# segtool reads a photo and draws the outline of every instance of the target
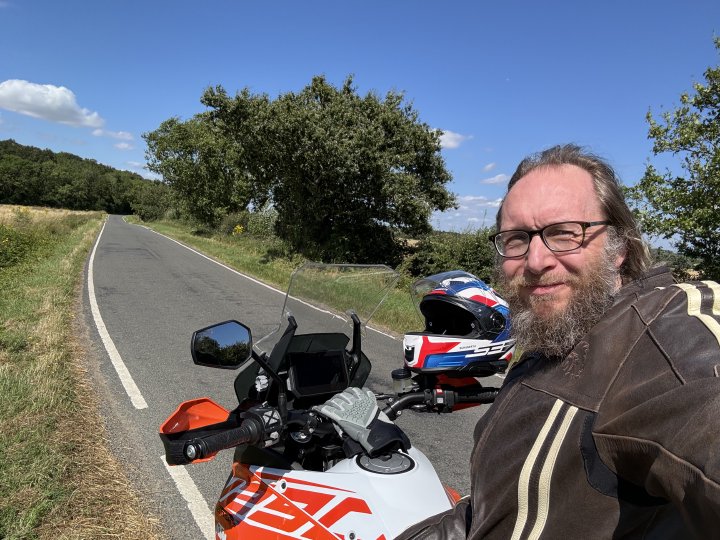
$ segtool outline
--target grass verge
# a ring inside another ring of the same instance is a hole
[[[194,248],[243,273],[250,275],[282,290],[286,289],[293,270],[302,264],[303,260],[298,257],[288,257],[278,242],[262,240],[246,235],[233,236],[221,235],[207,236],[195,234],[191,226],[183,222],[173,221],[143,222],[134,216],[126,219],[132,223],[141,224]],[[371,325],[396,334],[402,334],[408,331],[420,331],[423,324],[412,303],[407,282],[402,282],[397,289],[391,290],[383,304],[373,316]]]
[[[102,421],[97,412],[96,399],[84,370],[83,347],[75,337],[74,320],[78,316],[82,269],[102,222],[103,214],[0,206],[0,426],[0,539],[85,539],[109,537],[136,539],[160,538],[157,523],[144,512],[129,486],[120,466],[109,451]]]

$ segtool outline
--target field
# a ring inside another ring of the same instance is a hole
[[[104,217],[100,212],[80,212],[0,205],[0,397],[0,539],[86,539],[108,537],[136,539],[159,538],[156,522],[145,514],[129,488],[122,471],[106,446],[103,424],[97,412],[96,401],[85,371],[85,349],[76,336],[83,334],[77,330],[82,269]]]

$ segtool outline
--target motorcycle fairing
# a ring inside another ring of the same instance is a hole
[[[233,466],[233,473],[225,487],[216,508],[217,537],[227,540],[245,538],[264,539],[335,540],[348,538],[351,532],[355,532],[355,538],[371,538],[377,540],[386,540],[380,520],[374,519],[373,512],[364,500],[350,490],[310,481],[299,477],[304,473],[270,468],[244,465],[236,462]],[[370,536],[365,532],[372,529],[379,531]]]

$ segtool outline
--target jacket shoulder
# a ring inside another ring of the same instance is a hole
[[[656,289],[638,298],[633,307],[646,326],[648,335],[676,368],[681,378],[690,377],[717,376],[720,371],[720,284],[713,281],[700,281],[675,284],[665,287]]]

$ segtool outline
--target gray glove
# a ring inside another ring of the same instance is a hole
[[[335,422],[347,436],[359,443],[371,457],[392,443],[397,442],[399,429],[379,408],[374,393],[366,388],[360,389],[355,387],[351,387],[335,395],[322,405],[312,407],[316,411]]]

